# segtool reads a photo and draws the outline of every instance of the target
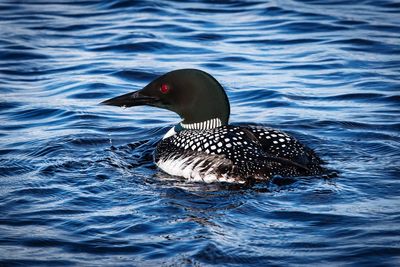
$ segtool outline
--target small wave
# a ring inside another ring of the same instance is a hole
[[[1,24],[0,31],[0,177],[0,225],[1,265],[121,265],[250,265],[254,266],[331,264],[397,265],[398,261],[399,181],[399,79],[398,12],[400,5],[395,1],[364,1],[357,3],[346,1],[205,1],[63,1],[50,2],[42,1],[1,2],[0,7]],[[143,106],[121,109],[98,105],[102,100],[141,88],[160,74],[179,68],[200,68],[212,74],[225,88],[231,103],[231,123],[265,125],[286,131],[314,149],[327,162],[327,166],[338,171],[339,177],[299,177],[295,179],[276,177],[270,182],[246,185],[188,183],[184,180],[159,171],[153,160],[154,150],[159,140],[180,118],[171,112]]]

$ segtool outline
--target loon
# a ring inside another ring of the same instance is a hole
[[[319,175],[327,170],[321,166],[323,162],[313,151],[285,132],[275,129],[249,125],[243,126],[228,125],[230,110],[228,97],[220,83],[212,75],[197,69],[179,69],[167,73],[157,78],[140,90],[132,92],[101,102],[101,104],[124,107],[146,105],[165,109],[175,112],[181,117],[182,121],[171,128],[159,142],[156,147],[154,158],[156,165],[162,170],[170,175],[183,177],[191,181],[241,183],[245,183],[249,181],[268,180],[276,176],[285,177]]]

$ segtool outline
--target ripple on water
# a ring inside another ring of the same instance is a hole
[[[0,6],[0,140],[0,266],[62,265],[95,266],[164,265],[184,266],[221,265],[269,266],[326,264],[335,265],[396,265],[399,261],[399,163],[400,158],[399,89],[399,27],[397,15],[400,5],[394,1],[365,1],[357,3],[346,1],[232,1],[224,2],[202,1],[63,1],[50,2],[46,1],[2,2]],[[159,171],[153,161],[154,148],[159,140],[180,118],[171,112],[142,107],[123,109],[98,105],[105,99],[141,88],[160,74],[178,68],[200,68],[212,74],[224,86],[231,101],[231,122],[237,125],[248,123],[283,129],[314,149],[339,176],[334,178],[308,177],[292,178],[276,177],[272,181],[250,185],[188,183]]]

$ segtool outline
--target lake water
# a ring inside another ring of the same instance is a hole
[[[286,266],[345,265],[400,266],[400,3],[396,1],[326,1],[322,0],[240,1],[41,1],[15,1],[3,0],[0,7],[0,266]],[[289,181],[282,179],[246,187],[230,185],[189,183],[158,171],[152,159],[156,142],[179,120],[178,116],[168,111],[147,107],[124,109],[99,105],[105,99],[139,89],[159,75],[178,68],[198,68],[210,73],[224,86],[231,101],[231,123],[264,125],[286,131],[314,149],[339,174],[337,178],[306,177]]]

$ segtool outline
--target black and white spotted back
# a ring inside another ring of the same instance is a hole
[[[273,129],[249,126],[224,126],[206,130],[184,130],[159,142],[156,150],[155,159],[158,166],[168,173],[194,180],[209,182],[217,181],[238,182],[245,182],[247,178],[262,179],[268,179],[275,175],[288,176],[309,175],[321,173],[323,169],[318,165],[322,162],[312,151],[287,134]]]

